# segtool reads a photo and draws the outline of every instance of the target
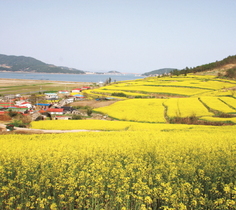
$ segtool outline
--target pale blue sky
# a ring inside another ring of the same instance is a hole
[[[142,73],[162,68],[179,68],[192,67],[223,59],[228,56],[236,54],[236,0],[230,0],[125,0],[26,0],[0,0],[0,15],[1,25],[0,34],[0,54],[30,56],[50,64],[75,68],[87,71],[103,71],[116,70],[121,72]]]

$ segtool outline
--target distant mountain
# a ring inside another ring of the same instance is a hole
[[[20,72],[25,72],[44,73],[59,73],[78,74],[83,74],[86,72],[72,68],[56,66],[55,65],[47,64],[43,62],[31,57],[19,56],[8,55],[0,54],[0,71],[17,72],[22,71]]]
[[[108,71],[109,74],[121,74],[121,72],[115,71]]]
[[[161,69],[155,70],[148,72],[147,72],[143,74],[142,75],[142,76],[146,76],[157,75],[158,74],[159,75],[168,73],[176,69],[174,68],[163,68]]]
[[[121,72],[115,71],[111,70],[113,71],[104,72],[106,71],[96,72],[94,73],[96,74],[123,74]]]

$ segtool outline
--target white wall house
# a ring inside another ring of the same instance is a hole
[[[72,89],[71,93],[72,92],[73,93],[77,93],[81,92],[81,89],[79,88],[75,88],[77,89]]]
[[[69,94],[69,91],[67,90],[61,90],[60,89],[59,94]]]
[[[48,99],[58,99],[59,98],[57,94],[58,93],[45,93],[45,98]]]

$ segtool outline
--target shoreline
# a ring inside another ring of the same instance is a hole
[[[17,73],[32,74],[57,74],[62,75],[60,74],[73,75],[140,75],[137,73],[98,73],[100,74],[96,73],[90,73],[86,74],[85,72],[85,74],[81,73],[76,74],[74,73],[54,73],[40,72],[36,72],[30,71],[32,72],[18,71],[0,71],[0,73]]]

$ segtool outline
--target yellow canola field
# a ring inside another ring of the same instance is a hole
[[[40,209],[52,210],[99,209],[127,209],[131,210],[140,209],[235,209],[236,189],[235,181],[236,175],[236,140],[234,135],[236,126],[226,126],[226,131],[218,127],[209,128],[205,130],[187,131],[178,130],[160,131],[138,131],[98,132],[94,133],[88,132],[60,134],[20,135],[0,135],[0,209],[15,209],[19,210]]]
[[[221,81],[207,81],[194,79],[190,80],[184,79],[181,81],[161,81],[152,81],[154,82],[147,81],[146,83],[142,83],[142,85],[146,85],[151,86],[151,85],[156,86],[166,86],[181,87],[198,88],[200,88],[212,90],[218,90],[223,88],[227,88],[234,87],[236,84],[228,83]]]
[[[113,93],[123,93],[128,96],[138,96],[147,97],[148,95],[149,94],[135,93],[136,92],[121,91],[108,90],[102,89],[96,89],[91,92],[97,94],[111,95]]]
[[[160,123],[162,124],[152,123],[142,123],[126,121],[117,121],[95,120],[72,120],[68,121],[60,120],[49,120],[47,121],[33,121],[32,123],[32,127],[33,129],[56,130],[76,130],[109,131],[123,131],[127,130],[130,131],[164,131],[183,130],[188,131],[189,129],[194,130],[206,130],[217,128],[218,130],[221,129],[230,129],[234,128],[229,126],[218,127],[198,125],[176,124],[166,124]]]
[[[236,110],[231,108],[226,104],[221,101],[218,97],[200,97],[201,101],[207,105],[205,106],[207,106],[212,109],[218,111],[225,113],[236,113]]]
[[[169,99],[164,102],[165,106],[167,106],[167,116],[170,117],[186,117],[197,116],[195,117],[204,116],[211,116],[214,114],[210,112],[209,112],[207,108],[197,99],[199,98],[173,98]]]
[[[46,120],[44,121],[35,121],[31,122],[31,128],[35,129],[54,130],[95,130],[112,131],[125,130],[130,126],[130,122],[118,121],[97,120]]]
[[[113,104],[109,106],[97,108],[93,111],[101,112],[110,116],[117,119],[129,121],[146,122],[152,122],[165,123],[166,121],[164,115],[164,109],[163,102],[167,99],[129,99],[131,100],[120,101]]]
[[[150,86],[143,86],[139,85],[141,86],[119,86],[121,87],[113,86],[106,86],[105,89],[108,90],[113,90],[120,91],[118,90],[125,91],[132,91],[139,92],[147,94],[148,93],[156,93],[178,95],[190,96],[203,93],[210,90],[198,89],[199,88],[175,87],[173,88],[174,87]],[[100,89],[103,90],[104,88],[104,87]]]
[[[149,77],[142,79],[131,81],[125,81],[108,85],[109,86],[99,88],[98,90],[111,90],[122,91],[122,90],[126,91],[145,92],[146,94],[151,93],[167,94],[192,96],[193,95],[201,95],[203,94],[207,96],[224,95],[232,95],[232,92],[226,92],[226,88],[236,87],[236,82],[232,80],[225,80],[217,78],[213,76],[206,76],[188,75],[190,76],[178,77],[160,77],[162,78],[154,77]],[[223,91],[225,92],[218,92]]]
[[[231,107],[235,109],[236,109],[236,99],[231,97],[220,97],[220,100],[224,102]]]
[[[223,122],[227,123],[228,122],[235,123],[236,125],[236,117],[225,118],[215,117],[202,117],[199,119],[212,122]]]

